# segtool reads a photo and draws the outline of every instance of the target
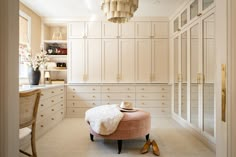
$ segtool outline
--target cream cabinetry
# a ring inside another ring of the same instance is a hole
[[[70,47],[69,64],[70,69],[69,72],[69,77],[68,82],[71,83],[79,83],[83,82],[90,83],[96,83],[101,81],[101,39],[69,39],[69,49]]]
[[[85,111],[90,108],[93,107],[100,105],[101,99],[101,91],[100,86],[96,86],[90,85],[85,86],[81,85],[81,86],[72,85],[68,85],[67,88],[67,114],[66,112],[67,117],[84,117]]]
[[[147,39],[136,39],[136,57],[137,55],[136,62],[136,82],[143,83],[147,83],[151,82],[152,73],[151,68],[152,65],[151,64],[152,57],[151,50],[151,40]]]
[[[160,21],[156,22],[138,22],[134,23],[137,25],[135,25],[136,29],[135,28],[136,32],[136,38],[167,38],[169,37],[169,33],[168,22]]]
[[[134,38],[134,33],[135,35],[134,28],[134,22],[130,22],[122,24],[118,24],[107,22],[103,22],[102,25],[102,38],[117,38],[115,39],[122,38],[127,38],[131,39]]]
[[[37,117],[37,122],[36,131],[37,137],[40,137],[41,136],[57,124],[64,118],[65,106],[65,91],[64,86],[58,86],[60,87],[55,87],[42,89],[41,96],[39,104],[38,112]]]
[[[134,42],[133,40],[125,39],[103,39],[102,42],[103,43],[102,48],[102,82],[110,83],[114,83],[118,82],[123,83],[130,83],[135,81],[134,75],[135,67],[134,69],[135,64],[134,53]]]
[[[77,22],[69,23],[68,26],[68,38],[101,38],[101,22],[99,21],[85,21],[87,22],[82,21],[81,22]]]
[[[136,108],[140,108],[148,111],[154,116],[170,116],[170,97],[171,99],[170,90],[170,86],[166,84],[157,84],[153,85],[149,84],[143,84],[139,85],[133,84],[105,84],[101,85],[69,85],[67,88],[67,117],[83,117],[86,110],[92,107],[102,105],[119,104],[123,101],[127,101],[132,103]]]

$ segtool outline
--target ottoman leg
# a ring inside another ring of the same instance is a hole
[[[94,141],[94,140],[93,136],[94,137],[90,132],[90,140],[93,141]]]
[[[122,140],[117,140],[118,146],[118,154],[122,153],[121,152],[122,146]]]
[[[149,134],[147,134],[146,137],[146,141],[150,140],[149,139]]]

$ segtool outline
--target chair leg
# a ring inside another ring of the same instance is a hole
[[[93,142],[94,141],[94,137],[90,132],[90,140]]]
[[[146,137],[146,141],[150,140],[149,139],[149,134],[147,134]]]
[[[37,157],[36,148],[35,134],[35,126],[32,126],[32,132],[31,137],[31,141],[32,155],[33,157]]]
[[[121,152],[122,146],[122,140],[117,140],[118,146],[118,154],[122,153]]]

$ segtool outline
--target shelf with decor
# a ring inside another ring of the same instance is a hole
[[[52,82],[61,83],[59,84],[68,82],[67,81],[67,23],[44,23],[42,29],[42,45],[44,49],[47,53],[48,59],[49,57],[49,62],[47,63],[46,68],[44,74],[44,78],[47,83],[54,83]],[[45,77],[45,72],[47,76]],[[50,81],[46,81],[48,80],[50,80]]]

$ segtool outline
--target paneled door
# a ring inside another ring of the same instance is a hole
[[[70,51],[69,56],[69,68],[68,83],[80,83],[84,82],[85,78],[84,73],[85,75],[85,48],[84,39],[69,39],[69,47]]]
[[[178,35],[177,37],[172,40],[174,40],[173,43],[174,41],[173,47],[174,45],[174,113],[178,115],[179,113],[179,91],[178,93],[179,89],[179,71],[178,69],[179,65],[178,67],[179,63],[179,40]]]
[[[119,58],[118,45],[118,40],[116,39],[102,39],[102,82],[111,83],[116,83],[119,79],[119,70],[118,72],[119,67],[118,58]]]
[[[135,55],[134,44],[134,40],[126,39],[119,39],[119,80],[117,80],[121,83],[131,83],[135,82]]]
[[[137,55],[136,62],[136,82],[141,83],[147,83],[151,82],[152,73],[151,66],[152,65],[151,58],[151,40],[149,39],[136,39],[136,57]]]
[[[101,45],[101,39],[87,39],[86,42],[86,73],[85,71],[86,77],[86,83],[100,83],[101,81],[101,50],[102,52]]]
[[[169,79],[169,47],[168,40],[170,39],[152,39],[152,82],[161,83],[168,83]]]

